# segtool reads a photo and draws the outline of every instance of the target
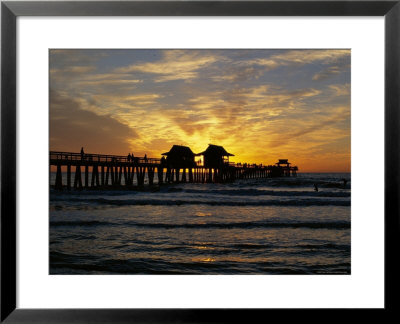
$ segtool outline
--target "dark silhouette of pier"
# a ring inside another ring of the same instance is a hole
[[[195,154],[187,147],[174,145],[169,152],[163,153],[163,158],[133,157],[130,154],[126,156],[95,154],[80,153],[49,151],[50,166],[56,166],[56,174],[54,188],[59,190],[66,189],[89,189],[132,187],[144,187],[147,174],[148,185],[152,186],[156,179],[158,184],[187,182],[192,183],[217,183],[232,182],[238,179],[245,179],[278,177],[297,176],[298,166],[293,166],[286,160],[280,160],[274,165],[267,165],[229,162],[229,156],[233,156],[220,146],[212,145],[203,153]],[[196,162],[193,157],[203,155],[202,163]],[[62,168],[66,171],[66,183],[63,183]]]

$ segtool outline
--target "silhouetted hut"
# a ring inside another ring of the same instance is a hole
[[[173,145],[169,152],[164,153],[161,155],[166,156],[166,163],[169,167],[174,168],[190,168],[195,166],[195,162],[194,159],[195,154],[193,153],[189,147],[185,146],[177,145]]]
[[[288,159],[279,159],[279,161],[275,164],[279,167],[286,166],[284,167],[289,167],[291,163],[288,162]]]
[[[225,163],[229,163],[229,156],[234,156],[233,154],[229,153],[221,146],[220,146],[209,144],[208,148],[203,152],[201,153],[196,154],[197,156],[202,155],[204,156],[204,167],[209,168],[218,168],[224,165]]]
[[[292,164],[288,162],[288,159],[279,159],[277,163],[275,163],[275,167],[272,169],[271,176],[273,177],[277,177],[290,176],[291,169],[290,165]]]

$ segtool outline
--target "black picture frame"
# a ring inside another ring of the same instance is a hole
[[[396,263],[398,253],[400,225],[399,216],[399,166],[400,144],[399,140],[400,116],[400,0],[393,1],[130,1],[126,2],[112,1],[69,2],[59,1],[5,1],[1,3],[1,318],[1,322],[12,323],[157,323],[239,322],[247,323],[267,320],[267,316],[278,313],[282,320],[286,319],[285,310],[255,309],[88,309],[16,309],[16,173],[16,21],[18,16],[385,16],[385,22],[385,261],[385,310],[376,310],[379,317],[384,312],[395,311],[397,306],[396,297],[399,285]],[[301,316],[311,310],[294,310]]]

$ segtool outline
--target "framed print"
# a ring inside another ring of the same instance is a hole
[[[258,315],[265,317],[270,309],[355,308],[394,309],[392,294],[398,285],[393,265],[398,238],[398,207],[399,5],[397,1],[261,1],[251,2],[229,1],[28,2],[8,1],[2,3],[2,109],[1,320],[7,322],[229,322]]]

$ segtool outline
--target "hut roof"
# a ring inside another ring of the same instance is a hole
[[[169,152],[162,153],[162,155],[170,155],[187,156],[191,157],[195,155],[194,154],[189,147],[185,146],[177,145],[173,145]]]
[[[209,154],[221,156],[234,156],[234,154],[229,153],[221,146],[210,144],[209,144],[208,148],[203,152],[197,154],[195,155],[200,155]]]
[[[274,164],[292,164],[288,162],[288,159],[278,159],[280,160],[276,163]]]

